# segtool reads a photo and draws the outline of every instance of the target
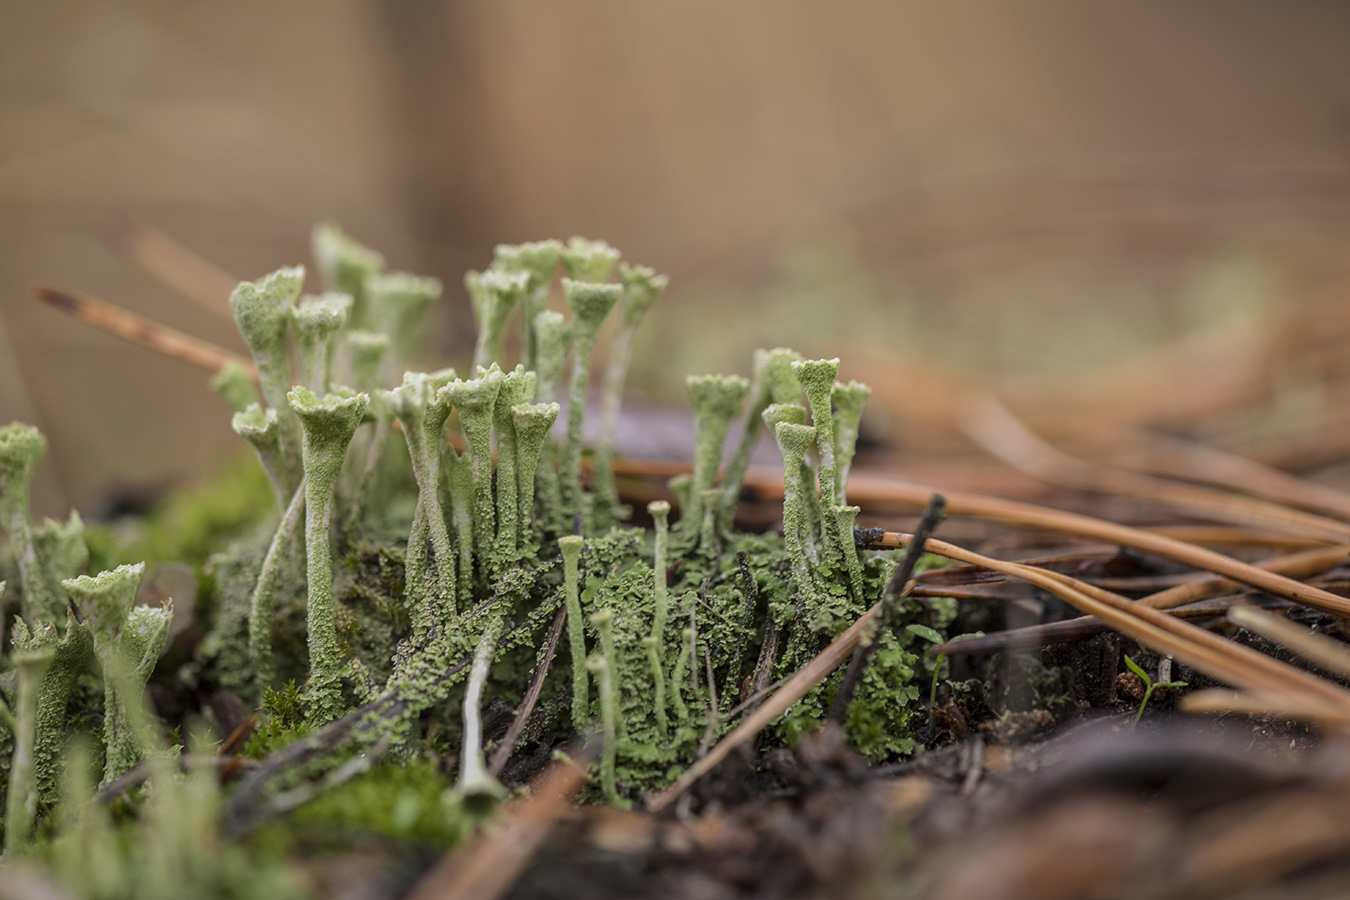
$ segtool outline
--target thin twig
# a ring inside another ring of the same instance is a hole
[[[1105,626],[1087,617],[1058,621],[945,644],[937,649],[940,653],[973,655],[995,652],[1001,649],[1028,649],[1087,638],[1101,632]],[[1302,578],[1322,573],[1344,561],[1350,548],[1332,546],[1268,558],[1255,564],[1259,568],[1289,576]],[[1234,581],[1210,574],[1200,580],[1166,590],[1142,598],[1136,603],[1160,610],[1168,610],[1231,590],[1238,586]]]
[[[1057,510],[1032,504],[964,492],[944,490],[949,515],[966,515],[989,520],[1038,527],[1105,540],[1153,553],[1193,567],[1226,576],[1231,579],[1337,615],[1350,616],[1350,600],[1340,596],[1258,568],[1230,557],[1150,531],[1118,524],[1089,516]],[[932,493],[932,489],[894,479],[853,473],[849,481],[865,483],[874,498],[915,505],[924,505]]]
[[[521,734],[536,705],[552,662],[566,617],[566,607],[559,609],[548,634],[542,654],[522,703],[504,737],[494,753],[488,772],[494,777],[498,777],[508,761]]]
[[[230,363],[238,364],[256,380],[257,374],[252,361],[208,342],[167,327],[94,297],[36,284],[31,290],[36,299],[69,314],[84,324],[136,345],[213,372]]]
[[[109,208],[100,234],[108,245],[144,270],[211,312],[233,323],[234,319],[229,300],[238,280],[195,253],[168,235],[119,208]]]
[[[991,395],[981,395],[969,408],[961,423],[963,432],[992,455],[1020,471],[1047,482],[1069,488],[1147,499],[1190,516],[1239,525],[1259,526],[1342,543],[1350,543],[1350,526],[1338,521],[1273,503],[1186,483],[1180,483],[1083,461],[1059,450],[1031,431],[1014,413]]]
[[[1266,656],[1250,648],[1227,640],[1172,616],[1062,574],[990,558],[942,541],[930,539],[927,543],[929,552],[1015,575],[1049,591],[1085,613],[1095,616],[1113,629],[1155,651],[1173,656],[1207,675],[1237,687],[1253,690],[1314,696],[1334,709],[1350,709],[1350,692],[1326,680]]]
[[[827,717],[827,721],[842,722],[848,706],[866,668],[879,643],[879,637],[892,624],[918,561],[922,558],[926,542],[945,515],[945,501],[941,495],[935,493],[926,506],[915,531],[913,539],[907,546],[904,554],[884,589],[881,603],[882,611],[877,625],[860,644],[855,651],[841,683],[834,696]]]

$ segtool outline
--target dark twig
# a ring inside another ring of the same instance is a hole
[[[878,644],[878,639],[892,624],[918,561],[922,558],[926,542],[945,515],[945,501],[941,494],[933,494],[929,501],[914,532],[913,539],[884,589],[880,612],[874,624],[854,651],[850,664],[832,701],[826,721],[842,722],[849,703]]]
[[[496,750],[489,766],[489,772],[494,777],[498,777],[508,761],[521,734],[537,702],[556,650],[566,616],[566,608],[560,608],[556,614],[539,661],[524,699],[505,736]]]
[[[776,623],[770,616],[765,638],[756,666],[751,684],[752,696],[747,702],[747,713],[753,713],[758,707],[760,701],[767,691],[771,674],[776,661],[779,642],[779,631]]]

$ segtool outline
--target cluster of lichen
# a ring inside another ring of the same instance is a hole
[[[666,501],[649,503],[654,530],[629,529],[613,473],[615,425],[633,335],[666,281],[648,268],[623,264],[608,244],[577,239],[498,247],[491,267],[465,277],[480,335],[470,371],[408,369],[441,284],[434,279],[384,271],[384,259],[328,225],[314,233],[314,255],[327,293],[302,296],[304,268],[286,268],[238,287],[230,300],[257,371],[229,366],[212,380],[270,481],[280,518],[212,556],[203,608],[214,612],[196,676],[225,686],[274,714],[283,695],[299,713],[283,728],[265,721],[250,752],[262,753],[379,698],[397,697],[397,711],[362,736],[411,760],[420,749],[459,755],[458,797],[498,798],[503,791],[485,765],[480,709],[486,691],[520,704],[554,612],[566,609],[566,631],[539,710],[556,710],[555,733],[602,731],[606,742],[598,782],[610,802],[623,802],[672,778],[783,677],[799,668],[877,599],[894,562],[890,554],[859,554],[845,491],[867,387],[836,382],[838,360],[808,360],[784,348],[757,353],[751,376],[689,377],[697,449],[692,473],[670,482],[680,515],[672,527]],[[13,741],[7,833],[13,846],[55,797],[60,750],[74,727],[66,706],[90,664],[101,677],[104,780],[172,753],[144,701],[144,684],[167,639],[171,609],[133,606],[140,566],[123,566],[89,578],[80,521],[30,527],[26,485],[45,443],[34,429],[14,424],[0,432],[0,512],[15,559],[19,606],[8,663],[16,675],[7,739]],[[885,632],[848,710],[846,725],[857,747],[874,758],[909,751],[918,693],[913,631]],[[785,492],[782,533],[748,534],[734,529],[735,510],[753,450],[768,431],[781,451]],[[602,384],[601,420],[587,484],[582,438],[593,352],[603,325],[616,309],[619,318]],[[795,706],[777,726],[788,741],[823,718],[837,682],[830,678]],[[549,306],[558,266],[567,316]],[[729,457],[723,448],[738,418],[742,435]],[[519,309],[519,342],[509,341]]]

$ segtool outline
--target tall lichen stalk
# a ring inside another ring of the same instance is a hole
[[[459,756],[456,809],[488,810],[504,793],[484,764],[486,702],[498,696],[540,720],[522,741],[599,732],[604,740],[597,791],[606,802],[623,804],[678,775],[764,686],[791,673],[864,611],[890,573],[890,556],[859,557],[845,487],[868,389],[837,383],[838,360],[807,360],[784,347],[756,354],[751,376],[703,375],[687,379],[697,446],[691,473],[671,483],[675,499],[650,502],[651,534],[618,525],[627,517],[613,474],[620,400],[638,329],[667,280],[596,240],[498,246],[490,267],[465,279],[480,331],[465,375],[413,365],[440,282],[386,269],[384,258],[326,224],[314,233],[315,266],[328,293],[301,296],[306,270],[296,265],[238,286],[230,302],[258,369],[259,393],[242,367],[222,369],[212,381],[270,482],[276,515],[211,557],[210,631],[187,671],[202,684],[225,683],[260,708],[267,748],[284,759],[297,732],[308,742],[345,728],[341,753],[325,757],[303,742],[293,752],[309,761],[269,784],[266,764],[233,794],[277,804],[336,785],[384,751],[396,760]],[[143,567],[123,566],[90,576],[81,523],[31,525],[27,488],[46,444],[35,429],[16,424],[0,430],[0,505],[19,610],[7,662],[18,674],[0,722],[15,738],[7,817],[11,848],[22,847],[40,813],[60,795],[58,757],[67,737],[99,721],[105,785],[147,760],[160,795],[174,747],[145,703],[148,679],[168,641],[173,608],[134,605]],[[903,630],[878,634],[876,662],[886,676],[862,680],[843,717],[864,752],[880,757],[909,747],[909,676],[918,664]],[[751,454],[764,439],[776,440],[783,457],[785,493],[781,533],[748,534],[735,530],[736,506]],[[787,739],[822,720],[833,684],[827,682],[794,707],[773,737]],[[590,490],[583,472],[591,370],[604,371]],[[103,683],[96,709],[78,681],[93,661]],[[598,335],[617,309],[609,359],[594,359]],[[739,421],[743,437],[726,460],[723,446]],[[553,435],[566,395],[562,438]]]

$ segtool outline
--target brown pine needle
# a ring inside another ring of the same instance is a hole
[[[101,235],[111,248],[166,284],[211,312],[233,322],[229,299],[239,281],[164,233],[119,208],[108,209]]]
[[[1278,503],[1317,512],[1340,519],[1350,519],[1350,494],[1326,485],[1298,478],[1271,466],[1202,444],[1172,436],[1149,433],[1136,436],[1137,449],[1125,449],[1121,463],[1125,467],[1232,489]]]
[[[950,516],[963,515],[1091,537],[1156,554],[1193,567],[1226,576],[1234,581],[1273,593],[1293,601],[1339,615],[1350,615],[1350,600],[1209,550],[1150,531],[1114,523],[1093,517],[1010,500],[942,489]],[[857,473],[850,475],[850,495],[854,496],[855,480],[872,499],[922,507],[933,492],[933,488],[904,482],[897,479]]]
[[[1085,638],[1100,632],[1089,617],[1073,619],[1015,629],[946,644],[938,648],[938,652],[967,654],[996,652],[1000,649],[1038,647]],[[1333,546],[1268,558],[1255,564],[1258,568],[1297,578],[1303,578],[1323,573],[1341,563],[1350,552],[1350,548]],[[1210,575],[1193,582],[1172,588],[1141,598],[1135,602],[1158,610],[1169,610],[1229,591],[1239,585],[1219,576]],[[942,588],[934,588],[932,593],[936,594]]]
[[[492,900],[508,890],[555,824],[571,807],[571,800],[585,781],[590,758],[584,751],[571,758],[553,761],[535,784],[529,798],[509,804],[500,810],[493,823],[479,830],[477,836],[442,859],[417,885],[409,896],[409,900]]]
[[[1236,687],[1280,693],[1290,692],[1315,696],[1337,709],[1350,710],[1350,692],[1334,684],[1213,634],[1194,625],[1062,574],[987,557],[930,537],[926,545],[929,552],[959,561],[980,565],[1021,578],[1055,594],[1081,611],[1094,616],[1112,628],[1157,652],[1175,657],[1198,671]],[[902,547],[910,538],[905,534],[899,542]]]
[[[1350,646],[1314,631],[1278,615],[1253,607],[1234,607],[1227,612],[1229,620],[1241,627],[1269,639],[1319,667],[1343,677],[1350,677]]]
[[[36,284],[32,289],[35,298],[74,317],[82,323],[136,345],[213,372],[219,371],[227,363],[236,363],[257,378],[256,371],[252,361],[210,343],[154,322],[95,297]]]
[[[961,422],[964,433],[982,448],[1015,469],[1057,486],[1153,501],[1186,515],[1237,525],[1258,526],[1341,543],[1350,543],[1350,525],[1273,503],[1190,484],[1180,483],[1087,462],[1060,451],[1031,431],[1010,409],[988,394],[973,401]]]
[[[1178,708],[1184,712],[1214,714],[1238,714],[1255,717],[1272,717],[1313,723],[1326,728],[1344,731],[1350,730],[1350,714],[1343,710],[1329,707],[1318,699],[1286,694],[1275,694],[1259,691],[1236,691],[1218,688],[1189,692],[1179,700]]]

